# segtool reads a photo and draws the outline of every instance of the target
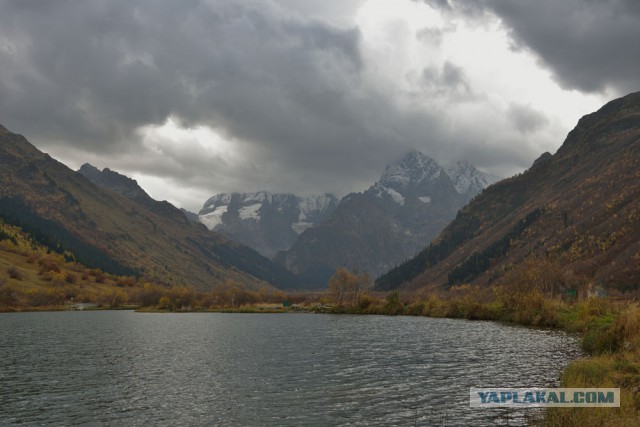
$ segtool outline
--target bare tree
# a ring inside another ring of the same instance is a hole
[[[362,293],[371,283],[370,276],[366,273],[358,274],[350,271],[343,267],[339,267],[329,281],[328,288],[333,302],[338,305],[358,305]]]

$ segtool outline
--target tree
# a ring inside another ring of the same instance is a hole
[[[224,284],[222,289],[226,300],[229,302],[232,308],[236,308],[236,303],[241,292],[241,288],[242,288],[240,284],[231,279],[227,279]]]
[[[339,267],[329,281],[328,285],[329,293],[333,302],[337,305],[358,305],[363,290],[370,285],[370,279],[368,273],[358,274],[350,271],[343,267]]]
[[[351,274],[346,268],[340,267],[336,271],[330,279],[328,283],[328,289],[331,296],[332,301],[338,306],[343,305],[345,299],[346,289],[348,283],[350,279]]]

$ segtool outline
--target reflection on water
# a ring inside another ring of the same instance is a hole
[[[521,423],[528,414],[469,408],[469,387],[528,387],[557,385],[558,373],[578,352],[576,339],[561,333],[482,322],[430,318],[296,314],[144,314],[116,311],[0,314],[0,424],[77,424],[84,423],[142,425],[454,425],[505,423]]]

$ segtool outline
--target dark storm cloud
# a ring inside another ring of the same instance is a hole
[[[495,10],[512,29],[513,36],[521,45],[526,46],[538,53],[554,72],[563,86],[584,91],[599,91],[610,85],[622,93],[640,89],[640,57],[637,53],[640,36],[640,13],[637,0],[566,0],[562,1],[546,0],[532,2],[521,0],[514,2],[491,2]]]
[[[39,2],[35,5],[21,1],[4,3],[0,17],[0,33],[12,46],[1,51],[3,93],[0,109],[3,119],[18,127],[33,128],[32,119],[39,118],[39,127],[47,134],[85,147],[92,144],[107,151],[115,149],[112,143],[128,141],[133,130],[148,123],[160,124],[170,115],[176,115],[188,123],[214,122],[234,133],[245,133],[252,137],[283,137],[274,129],[285,123],[274,123],[274,116],[310,109],[317,113],[334,115],[343,88],[340,81],[334,86],[334,73],[357,74],[360,66],[357,31],[337,29],[318,22],[301,22],[279,15],[262,4],[260,9],[233,2],[137,2],[119,1],[57,2],[55,7]],[[312,80],[325,99],[314,97],[309,84]]]
[[[154,61],[162,61],[162,34],[153,35],[153,30],[172,10],[166,9],[147,20],[142,16],[140,8],[124,7],[122,2],[4,2],[0,14],[0,34],[9,41],[11,48],[1,52],[2,78],[6,91],[2,92],[1,117],[16,129],[28,129],[39,137],[64,140],[68,143],[105,151],[112,151],[116,142],[123,142],[129,138],[132,130],[141,124],[161,122],[171,111],[171,105],[184,104],[185,100],[181,93],[184,88],[179,75],[155,67]],[[152,39],[152,43],[145,43],[145,39]]]
[[[287,184],[289,191],[300,190],[316,175],[315,189],[334,189],[383,166],[396,153],[424,141],[424,134],[436,135],[434,118],[413,116],[398,112],[386,94],[363,87],[359,30],[354,27],[339,28],[317,19],[303,18],[267,1],[234,2],[229,0],[165,2],[112,0],[92,1],[27,2],[19,0],[0,3],[0,121],[13,130],[21,132],[40,144],[64,147],[66,159],[82,163],[88,153],[122,158],[104,166],[131,167],[131,171],[169,177],[183,183],[221,182],[232,173],[258,181],[237,183],[249,189]],[[233,167],[206,153],[196,158],[177,147],[158,152],[140,143],[138,131],[142,126],[163,124],[169,116],[188,126],[207,124],[225,137],[236,142],[247,159],[246,164]],[[342,172],[326,175],[328,165]],[[411,121],[412,131],[404,131],[402,127]],[[140,158],[134,169],[132,159]]]
[[[400,33],[357,26],[353,15],[364,0],[318,2],[311,0],[185,0],[181,1],[73,0],[46,1],[0,0],[0,123],[78,166],[87,160],[125,173],[161,177],[176,187],[210,191],[248,191],[343,192],[367,188],[388,162],[410,149],[418,149],[435,158],[464,159],[488,168],[526,165],[539,154],[522,136],[545,127],[533,110],[515,108],[505,119],[505,108],[471,83],[474,69],[464,69],[453,60],[418,58],[413,64],[393,63],[383,50],[402,52],[407,42]],[[514,38],[535,50],[536,23],[516,29],[528,8],[523,1],[513,1],[513,10],[491,0],[441,1],[434,2],[444,10],[480,21],[490,7],[512,26]],[[166,134],[157,133],[150,139],[146,133],[170,119],[188,128],[209,127],[226,141],[222,150],[200,141],[173,140]],[[434,52],[456,28],[457,19],[446,19],[444,27],[408,32],[411,43],[417,39]],[[513,133],[506,135],[497,127],[504,121]]]
[[[640,36],[640,3],[636,0],[512,0],[508,1],[492,0],[424,0],[424,2],[451,12],[477,16],[482,16],[483,11],[490,10],[500,17],[508,28],[517,47],[530,49],[538,55],[547,67],[551,69],[559,83],[565,88],[589,92],[596,92],[611,88],[622,94],[640,89],[640,57],[637,53]]]

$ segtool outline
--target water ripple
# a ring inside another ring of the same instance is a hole
[[[404,317],[315,315],[305,314],[260,315],[214,314],[141,314],[130,312],[0,313],[0,424],[194,425],[244,426],[263,425],[459,425],[524,424],[526,413],[470,409],[469,387],[531,387],[556,385],[560,369],[579,354],[575,338],[562,333],[482,322]]]

